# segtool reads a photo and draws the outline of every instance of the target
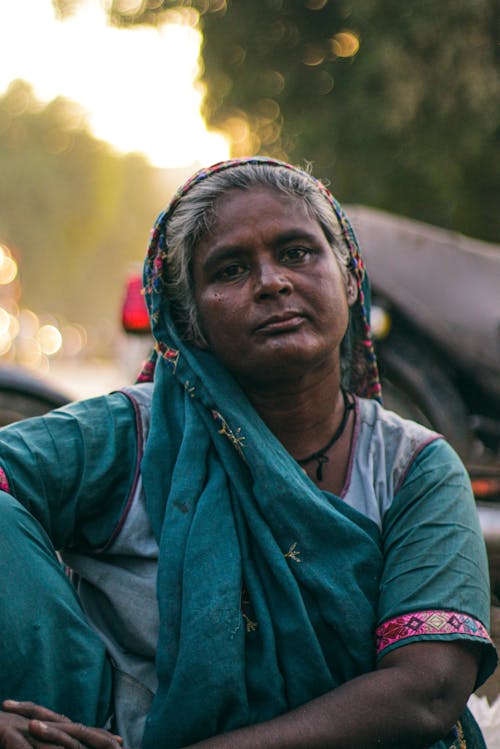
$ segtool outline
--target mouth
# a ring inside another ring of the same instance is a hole
[[[296,311],[291,311],[286,313],[282,313],[278,315],[271,316],[261,323],[255,328],[255,332],[265,334],[270,334],[287,332],[292,331],[300,327],[305,322],[305,317]]]

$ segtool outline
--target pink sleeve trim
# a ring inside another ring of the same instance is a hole
[[[0,467],[0,490],[6,492],[10,494],[11,493],[10,488],[10,486],[5,472],[3,468]]]
[[[377,655],[388,647],[405,639],[419,636],[464,635],[490,641],[489,635],[485,627],[476,619],[466,614],[452,611],[436,610],[425,610],[402,615],[389,620],[380,625],[376,631],[376,649]]]

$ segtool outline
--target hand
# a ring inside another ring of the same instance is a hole
[[[88,727],[71,721],[65,717],[48,709],[30,702],[16,702],[8,700],[1,704],[4,712],[0,712],[0,749],[122,749],[122,738],[102,729]]]

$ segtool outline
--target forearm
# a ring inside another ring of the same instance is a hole
[[[414,669],[400,668],[396,665],[361,676],[318,698],[292,711],[267,722],[243,728],[196,744],[197,749],[351,749],[355,746],[361,746],[365,749],[382,749],[386,748],[414,749],[428,747],[441,738],[449,731],[463,709],[472,686],[467,668],[464,683],[450,701],[450,690],[454,689],[447,679],[428,681],[426,670],[421,673]]]
[[[361,746],[365,749],[402,746],[406,749],[429,746],[433,741],[428,738],[434,733],[425,725],[432,721],[415,699],[405,699],[400,690],[394,690],[389,674],[375,672],[359,678],[278,718],[204,741],[196,745],[197,749],[338,749],[350,749],[354,746]]]

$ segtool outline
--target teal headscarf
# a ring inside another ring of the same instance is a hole
[[[144,282],[157,353],[143,380],[154,373],[152,421],[141,470],[147,506],[160,551],[157,588],[160,616],[160,628],[156,663],[159,685],[145,728],[143,749],[174,749],[235,728],[269,719],[301,704],[374,667],[373,629],[382,559],[375,525],[334,496],[318,490],[261,420],[234,379],[212,355],[180,340],[171,318],[168,300],[164,293],[167,224],[175,208],[189,189],[216,171],[257,162],[293,170],[292,166],[268,159],[254,158],[225,162],[195,175],[177,194],[155,225],[145,266]],[[316,183],[329,199],[349,249],[360,292],[366,291],[365,275],[354,234],[340,207],[320,183]],[[379,395],[378,378],[370,338],[365,292],[358,300],[365,323],[364,354],[368,363],[367,394]]]

